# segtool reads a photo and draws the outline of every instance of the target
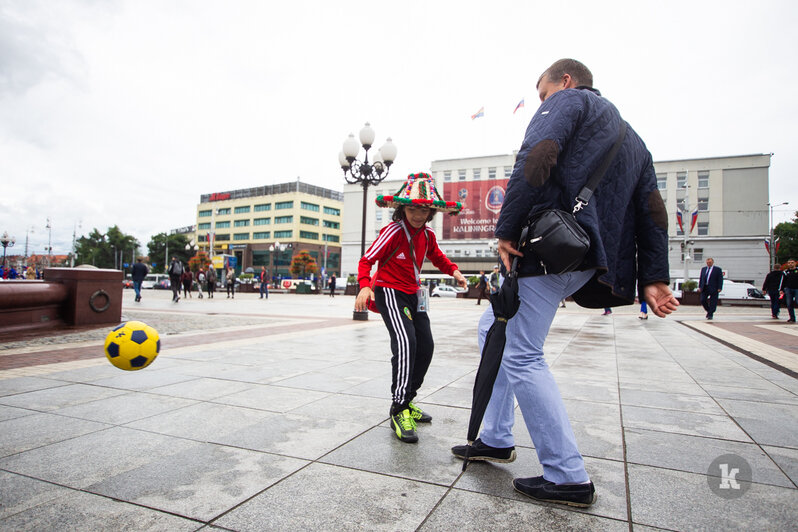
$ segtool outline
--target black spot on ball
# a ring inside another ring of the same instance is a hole
[[[148,339],[146,332],[142,330],[134,330],[131,335],[131,340],[136,343],[140,345],[144,343]]]
[[[119,345],[113,342],[108,345],[107,350],[108,355],[113,358],[119,356]]]
[[[130,360],[130,365],[134,368],[138,368],[142,367],[146,364],[148,360],[146,357],[140,355]]]
[[[112,330],[112,331],[116,331],[122,328],[127,324],[125,323],[123,323],[113,329]]]
[[[156,345],[156,353],[157,355],[160,351],[161,345],[160,339],[158,339]]]

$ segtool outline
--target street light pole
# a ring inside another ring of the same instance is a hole
[[[770,203],[767,203],[770,209],[769,240],[768,246],[769,250],[769,260],[770,272],[775,268],[775,255],[773,213],[774,208],[777,207],[790,204],[788,202],[784,202],[779,204],[774,205]]]
[[[15,239],[12,235],[10,238],[7,232],[8,231],[4,231],[0,240],[0,244],[3,248],[3,268],[7,267],[6,266],[6,252],[8,247],[13,247],[15,244]]]
[[[391,166],[396,158],[397,149],[389,136],[386,141],[374,156],[372,163],[369,163],[368,152],[374,143],[375,133],[368,121],[359,132],[359,142],[355,139],[354,134],[350,134],[343,144],[343,148],[339,155],[339,163],[344,173],[345,180],[351,184],[361,184],[363,191],[361,238],[361,256],[365,255],[366,225],[368,186],[376,186],[387,177]],[[360,311],[354,310],[352,319],[364,321],[368,320],[368,311]],[[356,159],[362,145],[365,155],[362,163]]]

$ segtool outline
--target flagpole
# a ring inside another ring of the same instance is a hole
[[[684,184],[685,192],[684,201],[682,207],[682,221],[683,237],[682,250],[684,266],[683,277],[683,283],[689,280],[689,260],[690,262],[688,232],[686,229],[687,221],[686,215],[690,212],[689,207],[689,186],[685,178],[685,186]]]

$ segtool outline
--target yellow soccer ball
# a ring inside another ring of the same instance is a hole
[[[104,348],[106,356],[113,365],[123,370],[130,371],[143,369],[154,361],[160,350],[160,341],[158,332],[153,328],[140,321],[129,321],[118,326],[108,333],[106,338]]]

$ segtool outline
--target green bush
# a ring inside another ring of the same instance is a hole
[[[693,292],[696,290],[698,286],[698,282],[694,280],[687,280],[682,283],[682,290],[685,292]]]

